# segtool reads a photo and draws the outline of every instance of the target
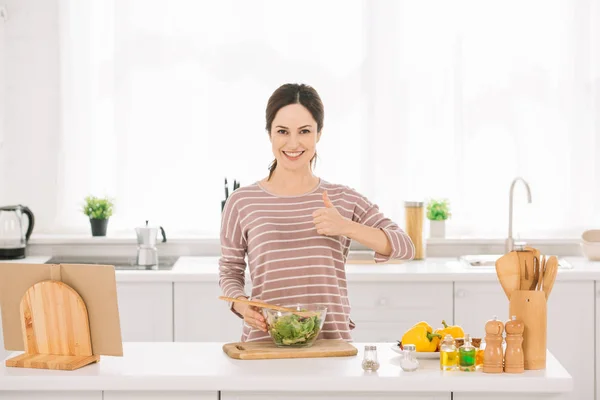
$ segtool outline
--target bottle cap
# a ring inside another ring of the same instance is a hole
[[[454,339],[450,334],[446,334],[446,335],[443,340],[443,344],[452,344],[454,343]]]

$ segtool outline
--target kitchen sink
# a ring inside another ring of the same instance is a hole
[[[495,261],[503,255],[497,254],[499,255],[470,255],[460,256],[459,260],[466,264],[469,267],[476,268],[480,268],[491,267],[495,268]],[[558,258],[558,269],[571,269],[573,268],[572,264],[562,258]]]
[[[53,257],[46,262],[46,264],[84,264],[107,265],[113,265],[116,270],[138,270],[142,271],[161,270],[171,270],[179,257],[159,257],[159,264],[155,266],[141,266],[136,264],[136,258],[112,257],[108,257],[102,256],[98,257],[72,256],[56,256],[58,257]]]

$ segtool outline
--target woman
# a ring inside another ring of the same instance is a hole
[[[225,296],[234,298],[247,297],[244,290],[246,255],[252,280],[252,298],[274,304],[289,305],[300,303],[321,304],[327,306],[327,316],[319,338],[352,340],[350,332],[354,325],[350,318],[350,311],[344,266],[351,241],[355,240],[374,250],[376,262],[383,262],[392,258],[409,260],[414,257],[414,247],[410,238],[393,222],[382,214],[376,206],[358,192],[343,185],[330,183],[314,175],[312,169],[316,156],[316,145],[320,140],[324,119],[324,109],[320,97],[312,87],[306,85],[286,84],[276,90],[269,99],[266,111],[266,125],[275,159],[269,168],[269,175],[261,181],[234,191],[229,197],[223,212],[221,230],[220,286]],[[244,320],[242,341],[262,340],[269,338],[265,321],[258,309],[239,303],[232,303],[232,310]]]

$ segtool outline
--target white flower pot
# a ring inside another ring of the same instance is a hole
[[[430,220],[430,238],[444,238],[445,236],[445,220]]]

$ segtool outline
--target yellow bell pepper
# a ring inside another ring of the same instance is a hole
[[[427,324],[419,323],[414,326],[405,332],[401,340],[402,345],[409,344],[415,344],[417,352],[436,352],[442,335],[428,331],[428,327]]]
[[[425,321],[421,321],[411,327],[411,329],[419,326],[423,326],[427,328],[426,329],[428,333],[432,333],[433,331],[432,327],[426,322]]]
[[[449,326],[445,321],[446,320],[442,320],[442,325],[443,323],[444,328],[436,329],[435,332],[436,333],[441,335],[441,337],[445,337],[447,334],[451,335],[454,339],[459,338],[464,338],[464,331],[461,327],[457,325],[453,326]]]

